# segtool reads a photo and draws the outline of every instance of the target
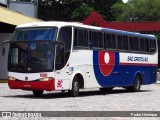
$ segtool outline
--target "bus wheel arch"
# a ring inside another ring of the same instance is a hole
[[[72,95],[70,96],[77,97],[79,94],[79,90],[80,88],[84,88],[84,80],[83,76],[79,73],[78,73],[76,74],[75,74],[72,81],[71,90],[67,91]]]
[[[84,80],[83,76],[79,73],[75,75],[79,78],[78,79],[80,87],[81,88],[83,89],[84,87]]]
[[[138,72],[135,77],[135,80],[137,75],[140,79],[142,85],[143,81],[142,73]]]
[[[80,73],[75,73],[77,74],[73,75],[72,82],[73,83],[74,78],[77,77],[79,84],[79,86],[82,90],[84,87],[84,78],[82,74]],[[72,83],[71,86],[70,88],[72,88]]]

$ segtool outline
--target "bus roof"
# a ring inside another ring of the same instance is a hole
[[[46,22],[36,22],[32,23],[24,24],[17,26],[17,28],[32,27],[49,27],[47,26],[51,27],[55,26],[59,28],[65,26],[74,26],[86,28],[94,29],[101,30],[102,28],[101,27],[97,27],[93,26],[85,25],[83,23],[75,22],[61,22],[53,21],[50,21]]]
[[[64,26],[71,26],[84,28],[88,29],[99,30],[110,33],[118,34],[123,35],[127,35],[135,37],[144,37],[152,39],[153,39],[157,38],[153,35],[147,34],[141,34],[137,32],[132,32],[120,30],[113,29],[100,27],[85,25],[83,23],[75,22],[62,22],[52,21],[49,21],[45,22],[38,22],[23,24],[16,27],[17,28],[26,28],[30,27],[28,28],[33,27],[51,27],[55,26],[59,28],[63,27]]]

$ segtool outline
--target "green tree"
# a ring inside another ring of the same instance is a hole
[[[83,3],[80,7],[75,9],[72,13],[71,16],[71,20],[74,21],[81,21],[85,19],[93,10],[94,12],[94,8],[89,6],[88,4]]]
[[[114,16],[111,10],[111,6],[118,2],[122,3],[122,0],[39,0],[39,11],[38,16],[40,19],[47,20],[51,20],[68,21],[81,21],[85,19],[92,11],[96,10],[105,20],[110,21],[115,20]]]
[[[84,2],[93,8],[94,8],[94,10],[98,12],[103,18],[104,19],[107,21],[114,21],[115,19],[115,18],[111,9],[114,4],[118,3],[122,3],[122,0],[84,0]]]
[[[78,0],[79,1],[75,0],[39,0],[39,7],[38,18],[48,21],[48,20],[52,20],[67,21],[71,21],[71,16],[73,11],[79,7],[82,3],[82,2]]]
[[[153,1],[149,0],[131,0],[126,4],[122,3],[118,3],[112,6],[112,11],[114,14],[116,18],[116,20],[121,21],[159,21],[160,19],[160,0],[151,0]]]

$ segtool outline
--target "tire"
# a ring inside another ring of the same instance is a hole
[[[112,91],[113,89],[113,87],[109,87],[111,88],[99,88],[102,93],[107,93]]]
[[[138,74],[135,79],[134,85],[129,87],[126,87],[126,89],[127,91],[136,92],[140,91],[142,80],[141,82],[141,78]]]
[[[33,92],[34,96],[39,97],[41,97],[43,93],[43,90],[33,90]]]
[[[73,97],[77,97],[79,94],[79,84],[78,77],[75,76],[72,83],[72,90],[69,90],[70,95]]]

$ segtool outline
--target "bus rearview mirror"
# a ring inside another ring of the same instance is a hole
[[[9,43],[11,42],[8,40],[7,40],[3,42],[2,45],[2,56],[6,55],[5,54],[5,49],[4,44]]]

